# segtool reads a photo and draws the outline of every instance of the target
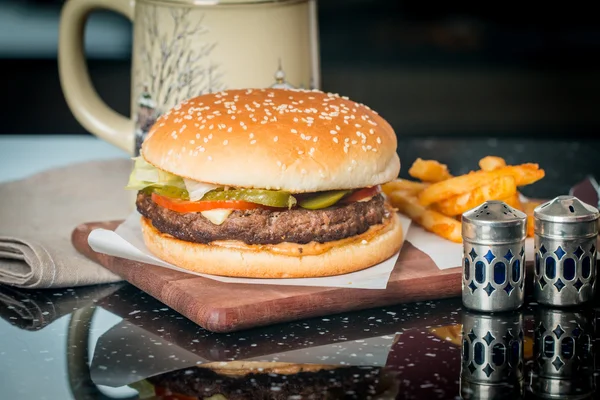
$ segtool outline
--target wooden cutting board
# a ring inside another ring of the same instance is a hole
[[[309,287],[225,283],[160,267],[94,252],[89,246],[87,240],[89,234],[93,229],[101,228],[114,230],[122,221],[84,223],[73,231],[72,242],[79,252],[102,265],[127,281],[175,310],[207,330],[215,332],[229,332],[307,318],[408,302],[455,297],[461,295],[461,268],[439,270],[430,258],[406,241],[385,290]]]

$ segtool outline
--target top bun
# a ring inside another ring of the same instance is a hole
[[[396,152],[397,142],[394,130],[384,119],[366,106],[337,95],[315,91],[276,89],[246,89],[202,95],[188,100],[174,107],[155,122],[143,144],[141,152],[146,161],[161,169],[185,178],[226,186],[283,190],[295,193],[342,189],[353,189],[381,184],[397,178],[400,168],[400,161]]]

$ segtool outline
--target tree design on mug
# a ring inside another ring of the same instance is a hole
[[[202,42],[202,36],[208,33],[209,29],[204,23],[204,14],[194,19],[190,18],[192,8],[171,8],[169,12],[173,26],[167,26],[160,21],[156,6],[147,5],[140,14],[144,21],[143,25],[145,28],[140,43],[140,53],[138,73],[144,78],[140,80],[144,88],[138,88],[140,94],[137,102],[136,125],[136,154],[150,127],[165,110],[189,98],[226,89],[222,79],[224,75],[218,63],[211,60],[210,56],[218,42]]]

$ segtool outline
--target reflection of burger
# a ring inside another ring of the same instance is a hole
[[[393,399],[397,396],[398,385],[392,372],[380,367],[346,367],[322,365],[267,362],[251,362],[236,361],[232,362],[214,363],[175,371],[148,378],[130,385],[141,393],[139,398],[149,400],[162,399],[183,400],[202,399],[207,400],[288,399]]]
[[[142,215],[143,236],[148,249],[160,258],[185,269],[217,275],[266,278],[328,276],[360,270],[387,259],[399,250],[403,234],[398,218],[379,192],[379,185],[396,178],[400,169],[395,132],[386,121],[367,107],[336,95],[313,91],[268,89],[264,90],[235,90],[196,97],[177,106],[157,120],[148,135],[130,178],[129,188],[138,190],[137,209]]]

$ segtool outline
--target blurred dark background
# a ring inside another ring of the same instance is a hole
[[[320,0],[319,5],[320,42],[322,70],[322,89],[344,94],[369,105],[387,118],[401,136],[418,136],[553,137],[566,139],[576,137],[595,137],[600,125],[600,60],[600,26],[593,2],[561,3],[552,7],[550,3],[461,1],[445,2],[374,0]],[[59,84],[56,55],[59,15],[64,0],[0,0],[0,62],[2,66],[2,93],[0,97],[1,133],[26,134],[86,134],[67,108]],[[96,13],[91,17],[86,34],[86,46],[92,78],[100,95],[119,112],[129,115],[131,25],[125,18],[109,13]]]

